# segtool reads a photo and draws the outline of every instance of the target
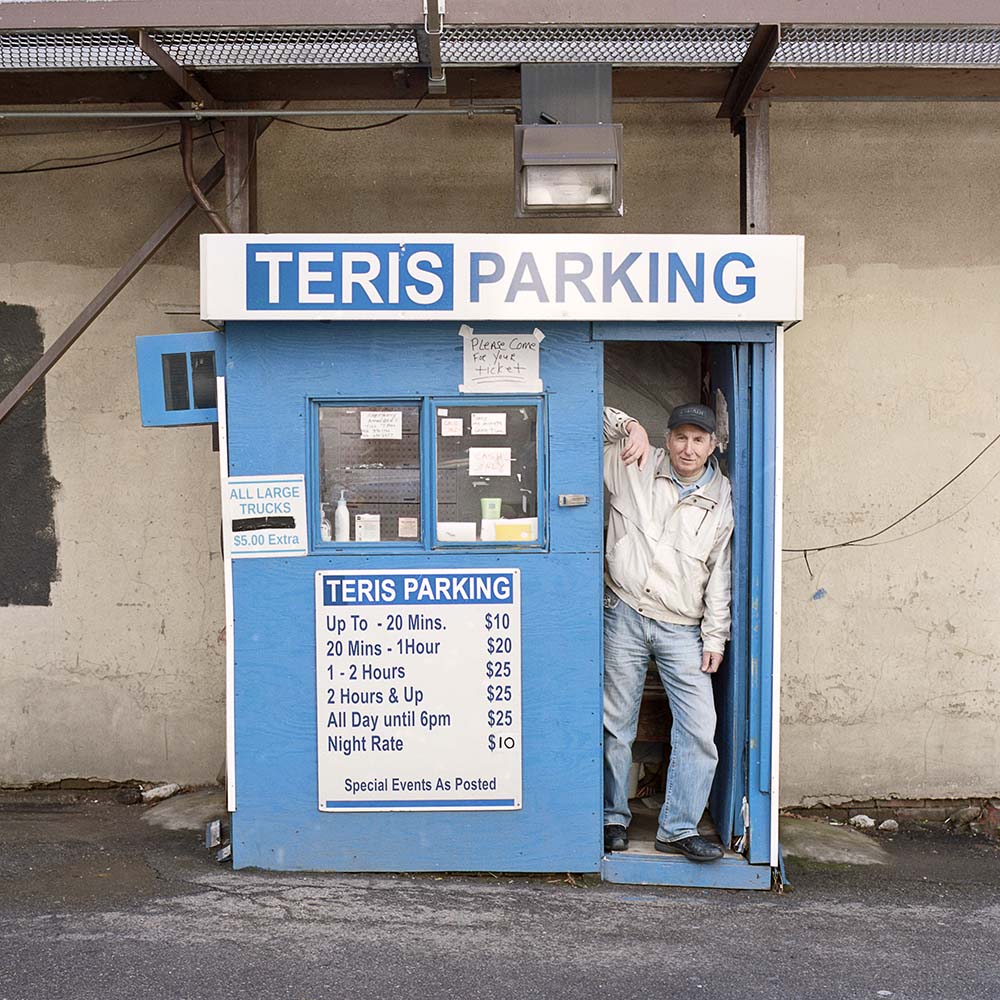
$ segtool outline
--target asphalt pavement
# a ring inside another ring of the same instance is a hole
[[[942,827],[906,827],[893,837],[878,835],[888,863],[858,865],[789,858],[790,893],[686,890],[601,884],[592,876],[282,874],[234,870],[217,862],[191,830],[166,830],[142,820],[149,806],[117,804],[112,794],[0,794],[0,1000],[90,1000],[244,997],[307,1000],[326,998],[546,998],[657,998],[894,998],[898,1000],[995,1000],[1000,994],[1000,846],[986,839],[950,834]]]

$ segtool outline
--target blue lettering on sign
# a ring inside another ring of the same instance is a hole
[[[246,247],[246,298],[248,311],[304,310],[337,312],[362,311],[406,311],[451,310],[454,297],[454,245],[444,243],[402,244],[398,243],[316,244],[248,243]]]
[[[405,574],[357,575],[332,575],[323,577],[323,606],[342,606],[420,604],[509,604],[513,602],[514,587],[512,573],[421,573]]]
[[[752,258],[747,254],[736,252],[731,252],[720,257],[714,269],[714,286],[719,297],[725,302],[739,304],[753,299],[755,295],[756,277],[742,274],[730,280],[741,291],[733,292],[726,288],[726,270],[730,264],[738,263],[747,268],[751,268],[755,266]]]
[[[711,265],[711,285],[707,280],[709,269],[706,252],[645,251],[589,253],[577,250],[556,251],[552,256],[526,251],[506,257],[497,251],[477,250],[469,253],[468,302],[475,304],[486,300],[508,304],[543,304],[612,303],[624,299],[634,304],[682,303],[704,304],[711,291],[723,302],[737,305],[756,298],[755,262],[747,253],[724,252]]]

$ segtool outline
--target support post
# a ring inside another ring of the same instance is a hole
[[[769,179],[769,99],[763,98],[750,101],[738,126],[740,154],[740,233],[750,235],[766,234],[770,232]]]
[[[231,231],[235,233],[257,232],[257,178],[256,145],[258,134],[257,122],[253,119],[225,119],[224,126],[225,177],[225,209]]]

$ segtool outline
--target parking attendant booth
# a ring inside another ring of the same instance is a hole
[[[372,235],[203,235],[202,317],[224,324],[224,332],[138,338],[140,381],[147,424],[219,422],[228,610],[228,777],[234,866],[282,870],[596,872],[616,882],[768,888],[777,858],[777,614],[782,326],[802,316],[802,238],[790,236]],[[602,423],[605,349],[687,344],[693,385],[719,415],[725,467],[734,487],[733,634],[716,686],[720,763],[705,822],[728,853],[711,866],[655,853],[637,818],[629,852],[602,855],[602,635],[603,545]]]

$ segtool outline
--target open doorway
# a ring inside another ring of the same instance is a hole
[[[663,447],[670,409],[691,401],[707,404],[716,413],[719,465],[732,484],[735,526],[732,547],[732,628],[724,662],[713,680],[717,720],[715,740],[720,757],[709,802],[698,833],[722,846],[732,860],[743,860],[745,815],[748,645],[746,631],[746,562],[748,529],[746,511],[746,378],[739,371],[741,352],[732,344],[685,341],[654,340],[648,341],[606,341],[604,359],[604,403],[636,418],[646,428],[653,446]],[[651,659],[644,686],[630,775],[629,808],[632,814],[629,854],[650,855],[668,861],[676,856],[656,854],[653,847],[658,815],[664,796],[666,768],[670,758],[670,705],[656,668]],[[606,528],[609,499],[605,495]]]

